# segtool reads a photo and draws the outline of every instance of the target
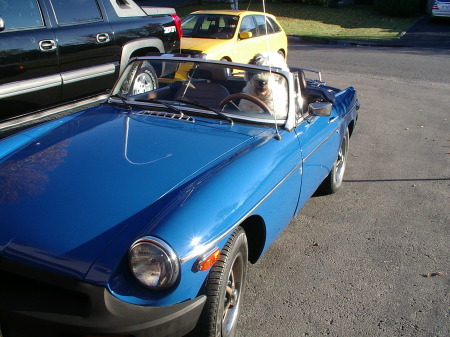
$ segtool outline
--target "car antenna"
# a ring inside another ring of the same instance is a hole
[[[265,15],[264,16],[264,22],[266,41],[266,48],[269,53],[268,29],[267,28],[267,19]],[[278,124],[276,116],[276,114],[274,114],[275,127],[276,133],[274,138],[277,140],[281,141],[281,136],[279,132]],[[266,14],[265,1],[266,0],[262,0],[263,10],[264,14]],[[249,10],[249,8],[252,2],[252,0],[249,1],[246,11],[247,10]],[[271,66],[269,63],[269,71],[271,74]],[[236,8],[233,9],[238,9],[237,6],[237,1],[236,4]],[[272,108],[274,110],[272,105],[271,109]]]
[[[266,15],[264,15],[264,22],[266,47],[268,54],[269,52],[269,45],[268,34],[267,19]],[[277,119],[275,111],[273,115],[274,116],[275,128],[275,133],[276,133],[274,138],[279,141],[281,141],[281,136],[279,132],[278,124]],[[264,14],[267,14],[266,13],[265,0],[262,0],[263,10]],[[270,62],[269,63],[269,72],[272,73],[272,69]],[[274,102],[272,102],[272,111],[274,111],[274,105],[273,107]],[[250,4],[251,2],[251,0],[250,0]]]

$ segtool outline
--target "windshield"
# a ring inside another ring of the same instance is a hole
[[[234,119],[266,123],[275,121],[280,123],[286,120],[288,108],[288,87],[286,78],[280,73],[275,73],[277,68],[252,69],[247,66],[223,62],[206,62],[202,60],[185,58],[144,58],[135,60],[128,65],[112,92],[112,98],[118,97],[118,101],[125,103],[147,104],[158,105],[173,112],[190,113],[188,112],[207,114],[224,118],[230,117]]]
[[[234,36],[238,20],[238,16],[232,15],[210,14],[194,14],[186,17],[182,22],[183,37],[203,38],[220,39],[230,39]]]

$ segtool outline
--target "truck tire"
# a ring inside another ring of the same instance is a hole
[[[149,62],[143,62],[141,67],[137,64],[135,65],[133,70],[130,73],[130,75],[127,81],[130,85],[129,90],[129,95],[133,96],[139,94],[147,92],[154,90],[158,88],[158,82],[155,70],[150,64]]]

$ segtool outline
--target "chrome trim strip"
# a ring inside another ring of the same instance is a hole
[[[36,79],[17,81],[1,85],[0,86],[0,99],[2,99],[10,97],[33,92],[53,87],[60,86],[63,84],[69,84],[88,79],[113,74],[116,69],[116,64],[112,63],[88,68],[80,70],[71,71],[58,74],[41,77]]]
[[[303,164],[300,162],[265,196],[248,212],[238,221],[225,232],[218,237],[208,243],[203,244],[194,248],[191,252],[180,258],[180,263],[182,264],[192,259],[197,256],[204,254],[212,249],[212,247],[217,245],[217,243],[227,236],[231,234],[237,227],[247,219],[250,214],[251,214],[266,200]]]
[[[63,84],[69,84],[97,77],[109,75],[115,73],[116,66],[113,62],[108,64],[103,64],[103,65],[86,68],[79,70],[69,71],[61,73]]]
[[[342,121],[341,121],[337,127],[330,133],[326,139],[322,141],[319,145],[304,158],[302,159],[302,163],[306,162],[310,156],[316,152],[324,143],[328,141],[328,140],[335,132],[339,132],[339,128]]]
[[[337,126],[334,131],[330,133],[328,137],[315,148],[309,155],[304,158],[303,157],[302,163],[306,162],[306,160],[320,148],[335,132],[339,133],[341,125],[344,123],[345,119],[346,118],[342,118]],[[355,102],[351,108],[346,112],[346,116],[352,112],[355,108],[357,104],[356,101]],[[336,117],[333,118],[337,118],[337,115]]]
[[[56,75],[52,75],[41,77],[36,79],[28,80],[17,81],[6,84],[0,85],[0,99],[29,93],[53,87],[60,86],[62,82],[59,74],[54,74]]]

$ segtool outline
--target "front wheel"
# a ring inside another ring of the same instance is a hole
[[[348,128],[347,128],[341,144],[337,158],[329,174],[325,179],[320,187],[320,191],[325,194],[332,194],[336,192],[340,187],[343,181],[348,155],[349,145],[349,132]]]
[[[231,337],[235,335],[238,317],[239,318],[241,302],[244,291],[247,271],[248,255],[248,246],[246,234],[243,228],[239,227],[232,235],[221,252],[220,258],[212,268],[207,278],[203,287],[203,293],[207,295],[207,299],[197,327],[193,336],[212,337]]]

